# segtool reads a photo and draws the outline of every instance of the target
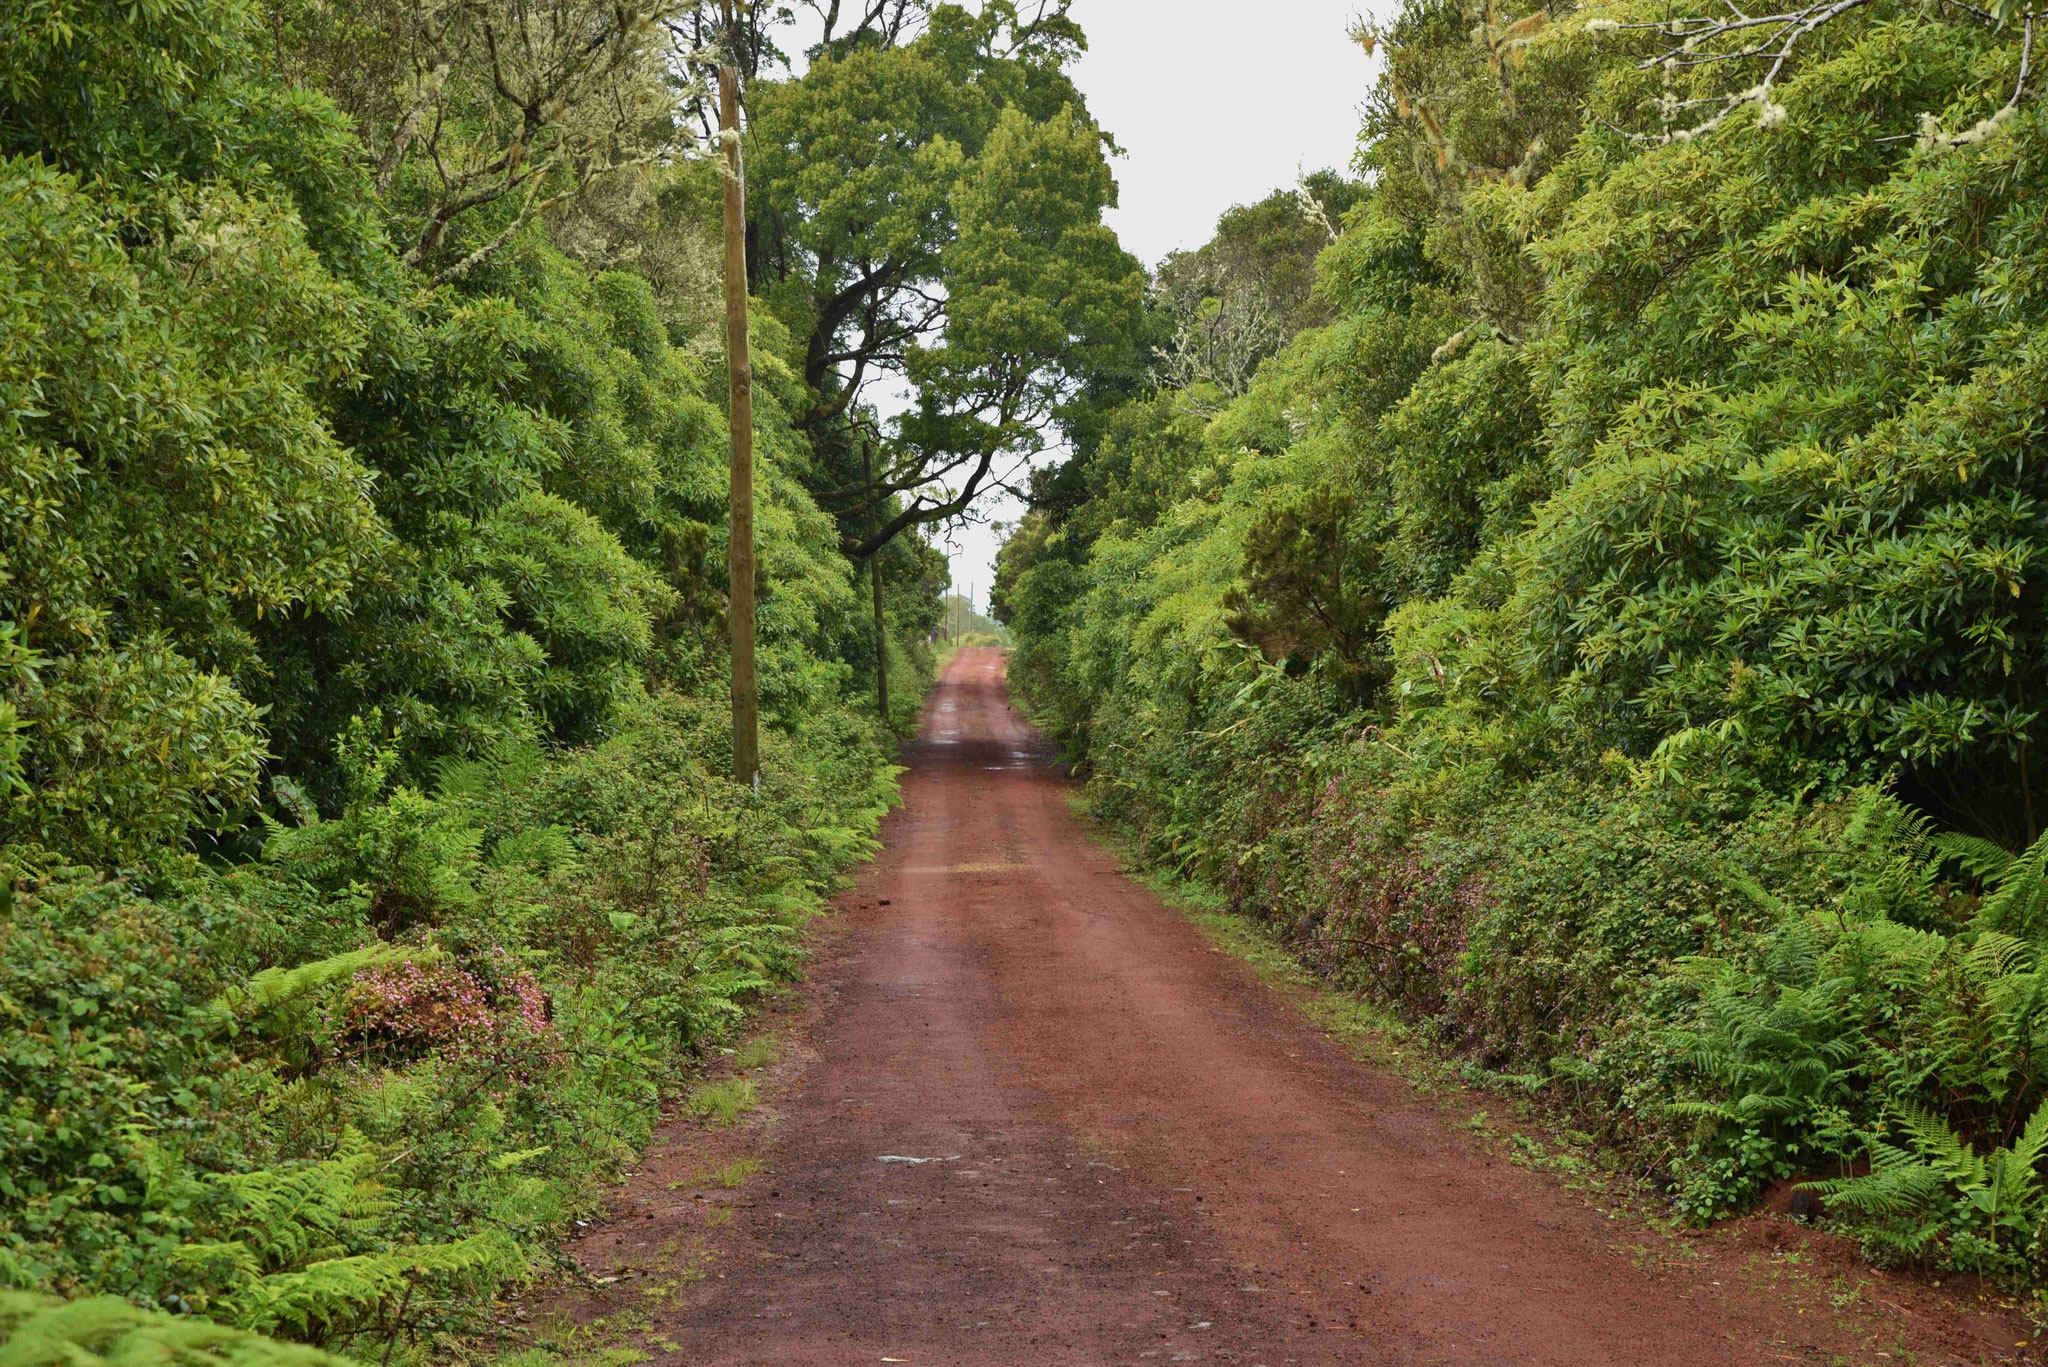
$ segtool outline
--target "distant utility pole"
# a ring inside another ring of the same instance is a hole
[[[753,489],[753,432],[743,171],[739,127],[739,77],[733,64],[719,67],[721,143],[725,161],[724,192],[724,284],[729,378],[730,476],[729,611],[734,778],[752,788],[759,781],[758,684],[756,660],[754,508]],[[726,0],[723,7],[729,33],[734,31],[733,4]]]

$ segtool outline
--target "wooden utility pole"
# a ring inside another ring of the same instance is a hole
[[[891,721],[887,672],[887,640],[883,607],[883,588],[881,567],[878,554],[870,560],[874,609],[877,637],[878,701],[880,717],[886,725]]]
[[[879,547],[869,558],[871,577],[878,677],[877,683],[879,715],[885,726],[891,723],[887,673],[887,637],[884,610],[883,586]],[[872,486],[872,448],[863,446],[864,478]],[[870,534],[874,531],[876,513],[871,510],[868,522]]]
[[[724,286],[729,378],[730,476],[729,611],[734,778],[743,785],[756,786],[759,778],[758,683],[756,662],[754,509],[753,492],[753,432],[743,171],[740,146],[738,72],[732,64],[719,66],[721,144],[724,156]],[[724,12],[730,29],[734,14],[729,0]]]

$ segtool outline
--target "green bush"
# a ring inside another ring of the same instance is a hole
[[[167,1253],[190,1228],[184,1214],[155,1200],[164,1145],[175,1146],[201,1165],[227,1161],[243,1140],[238,1109],[251,1066],[232,1047],[208,1005],[232,978],[239,909],[201,895],[168,903],[147,899],[128,883],[62,865],[8,876],[13,891],[0,926],[9,950],[0,966],[0,1166],[0,1273],[10,1284],[75,1289],[120,1287],[153,1302],[168,1283]]]

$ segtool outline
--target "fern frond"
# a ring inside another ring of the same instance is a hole
[[[1846,843],[1852,848],[1859,848],[1882,854],[1897,854],[1913,860],[1923,857],[1934,848],[1931,819],[1925,814],[1909,806],[1884,788],[1872,786],[1860,790],[1844,833]]]
[[[1667,1104],[1664,1108],[1665,1114],[1703,1119],[1712,1119],[1740,1124],[1744,1117],[1734,1108],[1718,1103],[1702,1101],[1678,1101]]]
[[[2033,1113],[2019,1138],[2009,1151],[2011,1162],[2016,1172],[2023,1172],[2033,1177],[2033,1189],[2038,1191],[2038,1167],[2044,1156],[2048,1156],[2048,1102],[2043,1102]]]
[[[1926,1210],[1942,1192],[1944,1184],[1939,1174],[1929,1167],[1911,1163],[1897,1167],[1881,1168],[1866,1176],[1803,1183],[1800,1188],[1821,1196],[1834,1206],[1867,1214],[1907,1216]]]
[[[2011,852],[1989,840],[1961,833],[1944,833],[1933,838],[1933,847],[1946,858],[1960,865],[1973,876],[1988,883],[1995,882],[2007,874],[2015,858]]]
[[[1963,956],[1964,967],[1972,976],[1981,980],[2004,978],[2025,971],[2032,967],[2032,950],[2029,944],[2015,936],[1996,931],[1986,931],[1979,935]]]
[[[425,966],[441,957],[438,948],[378,943],[293,967],[267,969],[252,976],[245,984],[227,989],[209,1003],[207,1010],[223,1023],[261,1015],[338,980],[352,977],[363,969],[407,959]]]
[[[373,1176],[378,1161],[374,1147],[353,1127],[345,1129],[333,1158],[317,1162],[290,1164],[251,1172],[209,1175],[205,1182],[228,1197],[236,1213],[235,1233],[252,1269],[282,1269],[305,1263],[386,1215],[393,1204]],[[194,1245],[188,1258],[211,1257],[216,1245]]]
[[[1984,1161],[1943,1119],[1929,1111],[1909,1103],[1896,1106],[1896,1113],[1923,1161],[1959,1185],[1974,1185],[1984,1182]]]
[[[0,1367],[234,1367],[354,1367],[347,1360],[306,1346],[274,1342],[243,1330],[197,1318],[177,1317],[140,1309],[118,1297],[104,1296],[68,1302],[22,1292],[0,1290]]]
[[[1762,966],[1765,979],[1790,988],[1811,984],[1819,960],[1820,944],[1810,927],[1800,920],[1787,919],[1772,937]]]
[[[2025,852],[2014,859],[2000,876],[1995,890],[1980,907],[1976,920],[1977,928],[2030,938],[2040,935],[2043,929],[2044,911],[2048,911],[2048,835],[2044,835]]]
[[[543,1145],[537,1147],[500,1154],[489,1160],[489,1167],[500,1172],[508,1171],[521,1164],[545,1155],[552,1150],[553,1145]]]
[[[311,1263],[301,1270],[271,1275],[240,1290],[226,1302],[235,1321],[246,1328],[266,1330],[289,1324],[303,1332],[352,1323],[371,1315],[390,1298],[420,1278],[447,1278],[475,1272],[494,1272],[508,1276],[524,1270],[518,1246],[502,1232],[492,1231],[452,1243],[404,1246],[385,1253],[337,1258]]]

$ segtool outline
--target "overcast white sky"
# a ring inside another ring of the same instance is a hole
[[[1151,266],[1173,249],[1200,246],[1224,209],[1261,198],[1302,171],[1349,167],[1372,63],[1346,33],[1364,6],[1348,0],[1076,0],[1072,13],[1088,34],[1089,50],[1074,73],[1095,117],[1129,154],[1115,165],[1122,203],[1111,219],[1126,247]]]
[[[1150,266],[1175,249],[1196,247],[1208,239],[1221,212],[1293,183],[1298,172],[1349,168],[1360,118],[1357,111],[1375,71],[1372,62],[1346,32],[1368,5],[1361,0],[1075,0],[1071,13],[1087,34],[1090,49],[1074,71],[1094,117],[1127,153],[1114,163],[1121,205],[1108,219],[1128,249]],[[987,522],[955,530],[933,529],[951,553],[953,583],[985,609],[1000,536]],[[991,503],[985,515],[1001,521],[1017,517],[1019,508]]]

